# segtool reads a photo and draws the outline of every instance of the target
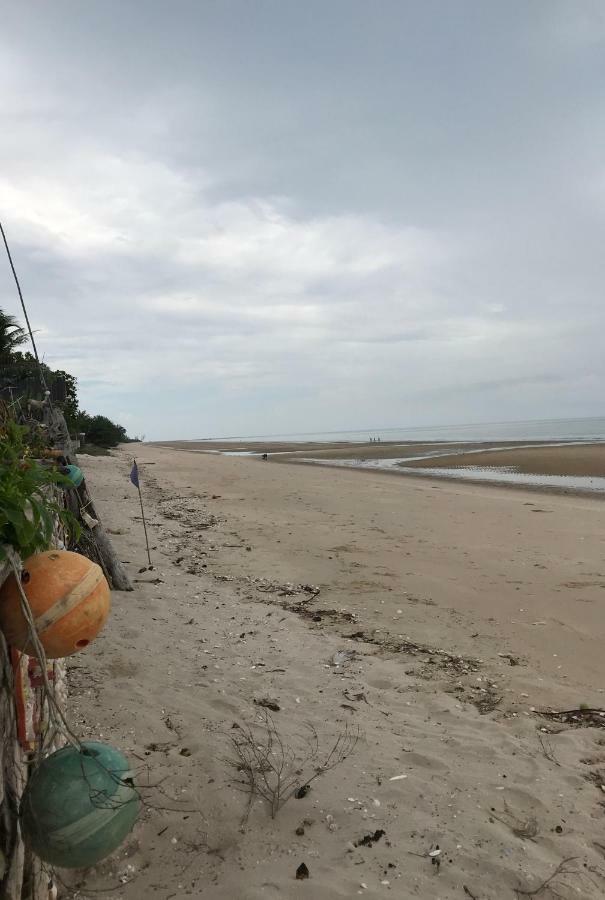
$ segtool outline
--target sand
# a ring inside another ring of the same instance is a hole
[[[533,441],[490,442],[431,442],[325,443],[293,444],[251,441],[238,443],[177,441],[164,444],[149,445],[196,453],[259,454],[267,452],[274,462],[293,463],[348,461],[373,463],[378,460],[406,460],[399,465],[407,468],[465,468],[470,466],[491,467],[510,467],[516,472],[537,475],[580,476],[605,477],[605,442],[582,444],[571,442],[553,445]],[[390,474],[403,474],[395,467],[386,471]]]
[[[115,594],[113,615],[102,636],[72,661],[71,719],[82,734],[109,740],[130,753],[147,808],[121,852],[82,878],[78,897],[144,898],[349,898],[353,897],[514,898],[516,888],[535,889],[569,856],[576,873],[553,882],[561,897],[601,898],[605,889],[604,811],[605,728],[573,727],[540,716],[539,710],[602,706],[605,581],[603,503],[593,499],[356,472],[140,447],[138,451],[156,568],[137,574],[146,563],[137,494],[128,481],[129,457],[80,458],[100,512],[136,584],[135,592]],[[361,734],[352,755],[316,779],[306,797],[287,801],[273,820],[263,799],[254,798],[244,825],[248,796],[232,760],[231,737],[256,722],[260,746],[265,701],[280,707],[271,714],[285,747],[298,747],[308,724],[317,732],[320,751],[314,762],[297,759],[301,783],[346,727]],[[311,877],[299,882],[294,873],[304,861]],[[385,831],[372,845],[353,846],[378,831]],[[339,665],[331,665],[340,650],[355,651]]]
[[[406,462],[406,466],[419,466],[435,468],[456,468],[470,466],[497,466],[512,467],[520,473],[548,475],[592,476],[605,477],[605,443],[598,444],[539,447],[521,447],[485,452],[469,452],[448,454],[435,459]]]

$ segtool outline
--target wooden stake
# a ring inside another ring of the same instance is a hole
[[[149,567],[152,568],[152,560],[151,560],[149,544],[143,505],[141,489],[140,488],[140,480],[137,475],[137,482],[139,482],[137,485],[139,495],[141,510],[143,524],[146,543],[146,547],[148,558],[149,563]],[[136,464],[136,458],[132,461]],[[138,474],[138,465],[137,467],[137,472]]]

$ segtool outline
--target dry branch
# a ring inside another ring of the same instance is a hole
[[[352,730],[345,726],[327,752],[321,753],[317,732],[311,725],[307,725],[305,733],[299,736],[297,747],[285,744],[271,715],[265,711],[262,725],[253,727],[245,725],[229,736],[235,757],[227,761],[243,776],[245,788],[249,793],[248,805],[242,824],[247,820],[255,797],[259,796],[268,804],[271,815],[274,819],[279,810],[294,794],[302,791],[304,795],[313,781],[343,762],[354,750],[359,738],[359,730]]]
[[[535,889],[516,889],[517,897],[539,897],[548,889],[553,897],[562,899],[562,895],[558,892],[557,888],[566,886],[564,881],[565,877],[570,876],[580,877],[581,875],[576,868],[570,865],[577,861],[580,857],[569,857],[559,863],[554,872]],[[555,887],[555,882],[562,882]],[[577,893],[577,889],[573,892]]]

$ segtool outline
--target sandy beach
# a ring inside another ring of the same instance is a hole
[[[488,470],[508,469],[521,474],[544,476],[566,476],[603,479],[605,475],[605,442],[549,442],[523,441],[425,442],[351,442],[295,443],[247,441],[229,443],[213,441],[179,441],[150,445],[189,452],[230,455],[261,455],[266,452],[273,461],[282,463],[353,464],[360,468],[377,466],[383,461],[395,464],[385,470],[393,474],[403,474],[410,469],[458,470],[479,467]]]
[[[128,482],[129,455],[81,459],[97,505],[135,582],[135,592],[115,594],[112,620],[92,648],[73,659],[71,716],[82,733],[110,740],[130,753],[146,808],[134,833],[118,855],[80,879],[70,876],[68,896],[93,897],[100,888],[117,898],[288,898],[415,897],[428,898],[516,898],[516,890],[534,891],[572,856],[551,884],[561,897],[602,898],[605,888],[605,842],[602,837],[605,772],[605,719],[593,712],[604,704],[602,648],[605,635],[605,519],[598,499],[361,472],[137,446],[155,566],[147,572],[137,493]],[[250,793],[233,746],[252,727],[256,747],[265,746],[268,709],[298,787],[319,770],[337,740],[359,735],[350,755],[314,779],[307,794],[287,800],[273,819],[266,799]],[[295,878],[303,862],[310,878]],[[546,711],[579,711],[549,718]]]

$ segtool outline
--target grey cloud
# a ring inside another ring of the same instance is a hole
[[[88,5],[62,0],[52,6],[7,7],[0,43],[0,206],[46,359],[79,375],[85,405],[114,415],[127,411],[135,429],[160,437],[343,427],[578,414],[599,414],[605,366],[601,345],[605,316],[602,300],[605,169],[601,160],[605,29],[599,3],[462,3],[346,0],[277,0],[162,3],[116,2]],[[8,272],[0,265],[0,305],[18,312]]]

